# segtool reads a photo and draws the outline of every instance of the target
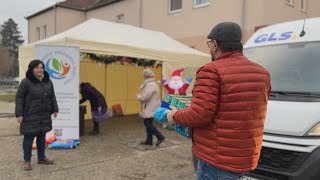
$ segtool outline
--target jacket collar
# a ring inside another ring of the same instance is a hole
[[[232,52],[225,52],[220,55],[216,60],[221,60],[222,59],[235,57],[239,57],[243,56],[243,53],[240,51],[234,51]]]

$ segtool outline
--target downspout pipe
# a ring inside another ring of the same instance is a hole
[[[245,0],[241,0],[240,2],[241,2],[240,8],[241,6],[240,19],[240,26],[242,30],[244,27],[244,20],[245,6]]]
[[[244,37],[244,23],[245,9],[245,0],[241,0],[240,3],[241,3],[240,8],[241,6],[240,13],[240,24],[239,24],[242,31],[242,36],[243,37]],[[242,38],[242,42],[243,40],[243,38]]]
[[[57,33],[57,14],[56,10],[57,4],[57,0],[54,6],[54,35],[58,34]]]
[[[142,0],[139,0],[139,27],[142,28]]]

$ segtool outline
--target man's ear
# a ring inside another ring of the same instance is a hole
[[[218,44],[216,40],[213,40],[213,47],[215,51],[218,49]]]

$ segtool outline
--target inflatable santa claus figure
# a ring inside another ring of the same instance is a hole
[[[192,81],[192,78],[190,77],[186,78],[185,83],[183,83],[181,76],[182,71],[183,73],[184,68],[180,68],[182,69],[178,69],[174,71],[173,72],[170,80],[169,83],[165,77],[162,77],[162,82],[165,88],[167,89],[168,93],[168,94],[179,95],[186,95],[186,91],[189,86],[189,85]]]

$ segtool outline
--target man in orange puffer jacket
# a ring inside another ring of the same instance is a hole
[[[197,173],[197,179],[211,179],[211,180],[224,178],[235,179],[242,177],[244,173],[254,170],[257,166],[262,143],[264,124],[266,116],[267,104],[271,89],[269,72],[259,65],[247,59],[242,53],[243,47],[241,41],[242,37],[242,33],[238,24],[230,22],[226,22],[218,24],[214,27],[208,36],[209,41],[207,42],[213,61],[200,68],[197,72],[196,79],[192,92],[193,96],[191,106],[185,109],[178,110],[172,106],[172,111],[167,114],[168,121],[172,124],[174,123],[193,128],[193,134],[192,138],[193,142],[192,153],[199,158]]]

